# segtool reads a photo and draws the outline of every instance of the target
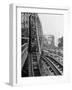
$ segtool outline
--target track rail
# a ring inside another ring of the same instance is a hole
[[[62,65],[63,65],[62,59],[64,58],[56,54],[53,54],[47,51],[48,50],[43,50],[45,56],[48,56],[52,58],[57,62]],[[56,55],[57,58],[55,58]],[[59,59],[60,60],[57,59],[58,57]]]
[[[62,75],[62,74],[52,61],[48,58],[44,56],[41,56],[41,60],[43,60],[46,64],[49,68],[50,66],[49,70],[55,74],[53,75]]]
[[[59,71],[62,75],[63,72],[63,65],[62,65],[54,59],[52,57],[48,56],[45,57],[49,59],[47,60],[50,60],[55,66]]]

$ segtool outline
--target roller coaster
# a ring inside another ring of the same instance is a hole
[[[41,24],[39,19],[38,14],[34,13],[22,13],[24,18],[24,21],[21,22],[22,27],[21,30],[22,35],[21,36],[21,53],[22,51],[21,56],[21,63],[22,61],[21,70],[21,76],[24,77],[40,76],[47,76],[58,75],[62,75],[63,73],[63,64],[54,57],[54,54],[52,54],[49,52],[47,51],[49,50],[42,50],[42,31]],[[56,56],[60,59],[61,59],[63,58],[57,55]],[[26,17],[26,21],[25,19]]]

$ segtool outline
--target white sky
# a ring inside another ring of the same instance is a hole
[[[61,37],[62,35],[63,37],[64,25],[64,16],[62,15],[48,14],[38,14],[42,25],[43,34],[46,35],[54,35],[55,37],[55,44],[57,44],[57,39]]]

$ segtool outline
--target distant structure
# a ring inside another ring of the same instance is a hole
[[[55,49],[55,40],[54,35],[43,35],[43,39],[42,43],[43,41],[42,50],[52,49]]]
[[[55,46],[55,39],[53,35],[48,35],[47,41],[48,39],[48,44],[49,48],[54,48]]]

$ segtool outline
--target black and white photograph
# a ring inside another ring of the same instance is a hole
[[[21,77],[34,77],[38,76],[36,77],[45,76],[62,76],[63,74],[63,41],[64,35],[63,37],[64,25],[64,16],[63,14],[47,13],[39,13],[25,12],[21,12]]]

